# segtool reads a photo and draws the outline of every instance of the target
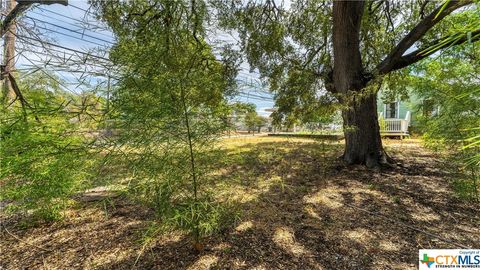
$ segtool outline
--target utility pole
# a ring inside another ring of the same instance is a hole
[[[15,67],[15,40],[16,28],[16,24],[14,21],[8,25],[4,37],[4,47],[3,70],[3,74],[9,74],[14,71]],[[7,103],[11,103],[16,97],[11,81],[9,76],[5,76],[3,83],[3,93]],[[10,14],[17,4],[16,0],[7,0],[6,7],[6,14]]]

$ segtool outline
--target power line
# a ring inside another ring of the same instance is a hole
[[[45,66],[49,65],[56,68],[66,68],[71,71],[73,71],[75,70],[69,69],[71,66],[72,65],[67,65],[66,67],[66,63],[64,63],[56,61],[51,61],[51,59],[47,60],[43,60],[41,56],[39,56],[39,54],[44,56],[51,57],[50,55],[46,54],[41,52],[29,51],[39,58],[39,60],[31,59],[29,60],[41,63]],[[86,69],[84,70],[76,70],[76,71],[85,72],[93,72]],[[87,65],[84,67],[89,66],[93,66],[99,68],[104,68],[105,70],[105,67],[98,66],[92,65]],[[79,66],[78,63],[77,66]]]
[[[89,64],[74,62],[70,64],[68,63],[71,59],[62,60],[64,59],[54,59],[57,58],[53,56],[42,52],[38,52],[30,50],[24,50],[24,51],[32,53],[36,55],[40,60],[34,60],[36,61],[40,61],[45,64],[48,64],[54,67],[62,67],[71,68],[76,66],[77,67],[93,67],[98,69],[96,70],[111,70],[107,67],[93,64]],[[40,56],[38,55],[41,55],[46,58],[50,58],[48,59],[44,59]],[[22,54],[23,52],[19,53]]]
[[[110,44],[114,44],[114,42],[100,38],[84,33],[79,33],[78,30],[75,30],[49,22],[39,19],[28,16],[24,16],[24,17],[47,24],[51,25],[58,28],[63,29],[68,31],[77,33],[90,38],[105,42]]]
[[[70,3],[69,4],[68,6],[75,8],[79,10],[83,11],[88,14],[92,14],[90,11],[74,5]]]
[[[78,71],[81,67],[93,67],[92,68],[92,70],[101,71],[101,70],[105,70],[109,71],[110,69],[107,67],[100,66],[96,65],[86,64],[87,65],[82,65],[79,63],[73,63],[74,65],[68,63],[68,59],[67,61],[57,60],[53,58],[49,55],[44,53],[32,51],[26,51],[35,54],[39,59],[40,60],[31,59],[38,62],[42,62],[43,64],[53,66],[51,67],[64,68],[69,68],[69,70],[74,70],[71,68],[77,68]],[[46,58],[50,56],[50,59],[44,59],[40,56],[41,55]],[[88,70],[86,69],[82,69],[86,71]]]
[[[39,70],[47,76],[56,82],[67,90],[72,92],[74,91],[72,91],[66,86],[61,82],[46,72],[40,67],[38,67],[35,63],[30,60],[31,59],[26,58],[27,60],[28,61]]]
[[[42,45],[33,43],[22,39],[22,41],[25,45],[26,44],[39,48],[43,49],[43,50],[48,52],[51,51],[61,53],[65,55],[79,57],[81,57],[77,54],[68,52],[65,50],[61,50],[52,48],[48,48]],[[51,54],[54,56],[58,57],[58,55]],[[24,49],[26,48],[21,48]],[[42,42],[41,40],[40,42]]]
[[[239,94],[242,95],[242,94],[247,96],[245,97],[251,97],[264,100],[266,101],[270,101],[274,99],[272,98],[270,98],[266,97],[253,94],[240,91],[239,90]]]
[[[109,59],[96,55],[63,46],[21,35],[16,35],[22,38],[33,40],[50,46],[56,47],[61,49],[104,60],[109,61]],[[272,101],[272,98],[267,97],[244,92],[240,91],[238,96],[251,99],[265,101]],[[97,45],[104,46],[104,44],[101,44],[88,40],[50,29],[43,27],[39,27],[39,28],[73,38],[77,39]],[[39,19],[28,16],[26,16],[27,18],[57,27],[75,33],[80,34],[78,30],[75,30]],[[102,73],[85,71],[62,69],[57,69],[53,71],[88,74],[97,75],[102,75]],[[41,9],[47,12],[79,22],[83,24],[87,24],[94,25],[90,23],[71,18],[59,13],[47,10]],[[113,42],[93,36],[88,34],[83,33],[80,35],[105,42],[110,44],[114,44]],[[251,77],[251,72],[248,73],[244,72],[239,72],[240,74],[244,74],[248,76],[247,79],[251,80],[250,84],[254,83]],[[91,13],[89,11],[73,5],[69,5],[87,13]],[[266,91],[257,89],[257,92],[271,94]],[[36,44],[29,43],[34,46],[41,47],[46,50],[45,46],[40,46]],[[29,60],[31,59],[26,59],[29,61],[37,68],[39,67]],[[46,53],[39,53],[47,56],[51,56]],[[40,52],[31,51],[36,54]],[[64,50],[61,53],[67,54]],[[84,30],[89,30],[88,28],[84,28]],[[69,54],[70,56],[74,56],[74,54]],[[258,78],[253,78],[254,80],[258,80]],[[258,75],[258,72],[253,74]],[[42,61],[37,61],[43,63]],[[77,25],[71,24],[75,26]]]
[[[88,43],[93,44],[104,47],[108,47],[104,44],[99,43],[92,41],[86,40],[82,38],[72,35],[68,34],[58,31],[44,27],[40,26],[34,26],[37,28],[45,30],[51,32],[55,33],[68,37],[83,41],[84,42]]]
[[[50,19],[53,19],[64,24],[67,24],[72,26],[81,28],[82,30],[86,30],[91,32],[105,37],[112,38],[112,35],[110,35],[96,31],[93,29],[83,26],[86,25],[91,25],[91,26],[99,28],[100,30],[105,32],[107,30],[102,30],[101,27],[91,23],[82,21],[74,18],[69,17],[59,13],[48,10],[43,10],[49,12],[50,12],[56,15],[64,17],[71,20],[79,22],[79,24],[77,24],[63,20],[54,17],[50,17]],[[33,13],[33,14],[41,16],[45,16],[45,14],[39,12],[33,11],[29,11],[29,13]],[[36,19],[38,18],[33,18]]]
[[[253,97],[249,96],[241,95],[236,95],[237,99],[238,97],[241,98],[245,98],[248,100],[265,101],[263,102],[273,102],[273,100],[267,100]]]
[[[72,65],[79,66],[85,66],[85,65],[102,69],[110,70],[111,69],[111,65],[103,65],[100,63],[88,63],[87,60],[89,59],[74,59],[74,57],[80,57],[79,55],[69,54],[65,52],[60,52],[65,54],[65,56],[57,55],[49,53],[47,53],[43,51],[36,51],[25,48],[23,48],[18,50],[18,51],[22,50],[28,52],[38,54],[40,54],[46,57],[51,58],[48,61],[55,60],[55,64],[59,66],[63,65],[64,67],[65,65],[72,66]],[[36,45],[32,45],[40,48],[44,49],[46,48]],[[51,49],[52,51],[55,49]]]
[[[54,58],[65,61],[82,61],[82,65],[87,63],[81,59],[74,59],[81,57],[77,54],[71,53],[64,51],[53,49],[46,50],[47,49],[39,45],[29,43],[27,44],[32,45],[38,48],[41,48],[45,50],[40,51],[35,51],[31,49],[23,47],[24,48],[17,48],[18,51],[24,51],[33,53],[37,53]],[[98,65],[94,63],[91,63],[90,65],[102,67],[101,65]],[[49,51],[57,52],[59,54],[50,53]]]
[[[106,74],[104,73],[92,71],[82,70],[71,70],[67,68],[65,68],[61,65],[55,66],[49,68],[45,62],[40,60],[28,59],[29,62],[32,63],[33,67],[37,68],[37,69],[41,68],[39,66],[33,63],[34,62],[44,64],[45,68],[47,68],[50,70],[60,72],[76,73],[83,74],[93,75],[99,77],[106,76]],[[273,98],[257,95],[253,94],[249,92],[239,91],[237,96],[249,99],[261,101],[273,101]],[[34,52],[35,55],[39,52]],[[55,63],[53,64],[57,64],[59,63]]]
[[[104,60],[109,62],[111,61],[107,58],[93,54],[92,54],[74,49],[70,48],[60,45],[37,39],[19,34],[15,34],[15,36],[21,39],[28,39],[32,40],[51,46],[63,49],[82,54],[96,58]]]
[[[86,74],[91,75],[97,77],[108,77],[109,75],[105,73],[90,71],[73,70],[57,68],[53,68],[45,66],[45,69],[52,71],[59,72],[73,73],[82,74]],[[29,65],[25,65],[25,68],[21,69],[17,69],[19,70],[23,70],[27,71],[39,68],[38,66]],[[39,61],[31,60],[38,63],[42,63],[43,62]],[[115,77],[111,77],[114,78],[115,80]]]
[[[253,92],[258,94],[262,94],[270,96],[273,94],[268,90],[261,89],[255,88],[253,88],[247,85],[245,86],[240,85],[239,88],[241,89],[245,89],[250,92]]]
[[[41,51],[34,51],[30,49],[23,47],[20,49],[17,50],[21,50],[29,52],[35,52],[44,54],[50,56],[58,58],[62,58],[66,60],[69,60],[74,57],[81,57],[77,54],[72,53],[65,51],[59,50],[51,48],[48,50],[44,47],[43,46],[32,43],[24,42],[24,44],[35,46],[35,47],[45,49]],[[49,54],[44,51],[50,51],[51,51],[59,53],[58,55],[56,54],[51,53]],[[64,55],[59,55],[59,54],[63,54]]]
[[[38,7],[36,8],[42,11],[57,15],[58,16],[69,19],[75,21],[76,21],[82,24],[91,25],[91,26],[100,28],[102,28],[97,25],[87,21],[83,21],[75,18],[70,17],[60,13],[46,9],[45,9],[41,7]],[[46,16],[42,14],[41,14],[39,15]]]

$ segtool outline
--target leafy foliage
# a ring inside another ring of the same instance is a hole
[[[259,115],[258,115],[256,111],[250,111],[245,114],[244,121],[245,125],[248,129],[249,133],[251,131],[253,131],[254,134],[256,130],[258,131],[264,126],[267,124],[267,119]]]
[[[208,15],[205,3],[201,2],[143,1],[127,2],[103,1],[97,3],[100,15],[112,29],[118,40],[111,52],[111,58],[120,68],[120,77],[113,93],[111,120],[116,135],[109,138],[110,156],[120,156],[129,169],[129,189],[136,199],[152,207],[163,224],[188,231],[198,244],[200,238],[214,232],[221,224],[223,208],[209,196],[209,187],[201,184],[208,179],[211,165],[218,157],[211,151],[219,134],[223,133],[228,126],[225,120],[229,110],[226,97],[235,90],[235,67],[234,58],[226,56],[218,61],[210,47],[204,40],[206,34],[204,24]]]
[[[298,120],[307,123],[323,117],[331,117],[339,107],[333,105],[338,102],[339,95],[333,91],[331,77],[334,64],[332,28],[333,4],[327,1],[308,1],[304,0],[278,3],[274,1],[231,1],[217,0],[212,2],[219,14],[220,26],[228,30],[239,31],[241,47],[252,68],[257,68],[264,77],[268,78],[271,89],[275,94],[275,99],[278,110],[273,115],[277,123],[284,122],[288,125]],[[362,19],[360,34],[360,50],[362,57],[363,72],[375,76],[376,67],[409,32],[426,16],[444,4],[438,2],[400,1],[366,1]],[[416,43],[417,48],[431,45],[432,40],[455,34],[464,35],[478,26],[478,5],[464,11],[451,14],[445,20],[437,24]],[[390,88],[399,90],[397,79],[405,75],[404,70],[370,83],[378,85],[382,80],[386,80]],[[375,86],[371,90],[378,91],[379,87]]]
[[[412,71],[417,75],[409,77],[411,84],[414,88],[416,93],[424,102],[418,109],[419,121],[423,131],[428,146],[446,148],[452,151],[455,160],[462,160],[462,167],[469,179],[465,184],[457,185],[457,187],[470,187],[471,194],[475,194],[474,190],[479,186],[472,184],[477,180],[480,168],[480,145],[479,141],[480,113],[480,67],[478,59],[480,52],[479,47],[468,43],[464,48],[451,49],[450,53],[416,66]]]
[[[88,168],[91,163],[86,157],[87,151],[85,147],[86,138],[79,129],[86,124],[84,112],[91,109],[82,110],[78,105],[80,100],[62,91],[59,87],[57,79],[34,74],[27,77],[19,83],[28,105],[20,106],[19,102],[3,105],[0,126],[0,177],[1,181],[0,200],[8,202],[7,211],[32,215],[35,219],[49,221],[60,219],[62,215],[62,211],[68,205],[70,196],[84,187],[89,173]]]

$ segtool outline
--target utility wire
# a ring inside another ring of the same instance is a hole
[[[108,77],[109,75],[105,73],[89,71],[74,70],[55,68],[47,67],[45,68],[51,71],[60,72],[72,73],[85,74],[91,75],[97,77]],[[26,67],[22,69],[17,69],[19,70],[30,71],[35,69],[38,67],[31,65],[25,65]],[[42,62],[33,60],[35,62]],[[115,77],[111,77],[114,78],[115,80]]]
[[[31,60],[40,63],[44,64],[45,66],[49,66],[53,68],[60,68],[67,69],[73,72],[74,71],[88,72],[91,73],[105,74],[109,73],[110,69],[104,67],[89,65],[87,65],[83,67],[80,65],[75,65],[73,68],[72,65],[67,62],[64,62],[56,61],[52,58],[48,59],[44,59],[37,55],[40,54],[45,55],[41,53],[31,52],[32,53],[36,54],[36,56],[40,59],[31,59],[33,57],[30,57],[30,61]],[[88,69],[86,68],[87,66],[92,68]]]
[[[39,19],[24,15],[26,16],[23,17],[36,21],[51,25],[58,28],[66,30],[72,32],[77,33],[90,38],[105,42],[105,43],[114,44],[114,42],[100,38],[84,33],[79,32],[79,30],[74,30],[60,25],[49,22]]]
[[[43,7],[38,7],[36,8],[42,11],[57,15],[58,16],[69,19],[75,21],[76,21],[82,24],[89,25],[94,27],[103,28],[99,26],[90,22],[81,20],[67,16],[63,14],[57,12],[42,8]],[[46,16],[42,14],[40,14],[43,16]]]
[[[40,26],[35,26],[35,27],[46,31],[55,33],[68,37],[72,38],[88,43],[97,45],[103,47],[108,47],[104,44],[98,43],[94,41],[91,41],[83,39],[83,38],[72,35],[55,30]]]
[[[59,45],[22,35],[15,35],[18,37],[33,40],[39,42],[43,45],[44,44],[88,56],[109,61],[109,59],[96,55]],[[29,19],[47,24],[72,32],[94,39],[102,41],[110,44],[114,44],[113,42],[90,35],[89,34],[81,33],[77,30],[75,30],[36,18],[25,16]],[[57,68],[53,71],[88,74],[95,75],[106,75],[102,73],[97,72],[78,70],[60,69],[64,63],[54,62]],[[272,101],[272,98],[245,92],[239,90],[239,97],[242,97],[250,99],[265,101]],[[88,40],[50,29],[49,28],[36,26],[42,29],[70,37],[101,46],[105,46],[105,44],[101,44]],[[68,17],[62,14],[41,8],[41,10],[85,24],[93,25],[91,23]],[[251,75],[251,71],[247,73],[240,71],[239,73],[245,75],[243,76],[252,81],[246,84],[254,85]],[[33,61],[39,62],[45,64],[43,61],[26,59],[38,70],[38,65],[34,64]],[[52,57],[58,58],[58,56],[31,51],[30,52],[34,53],[40,58],[37,53]],[[76,6],[70,5],[71,6],[87,13],[91,13],[86,10]],[[44,47],[33,43],[28,43],[31,45],[43,48],[44,50],[48,49]],[[256,89],[256,92],[271,94],[264,90]],[[55,50],[64,54],[68,54],[64,51]],[[75,55],[73,54],[69,53],[70,58]],[[83,28],[86,30],[91,30],[87,28]],[[253,78],[254,80],[258,80],[258,78]],[[258,73],[254,73],[255,75],[259,75]],[[240,81],[241,83],[245,83],[244,81]],[[94,66],[96,65],[88,64]],[[75,26],[74,24],[70,24]]]
[[[90,25],[103,31],[101,27],[94,24],[89,24],[91,23],[81,21],[74,18],[69,17],[59,13],[48,10],[43,10],[49,12],[50,12],[56,15],[61,16],[74,21],[78,21],[80,23],[78,24],[73,23],[53,17],[50,17],[50,19],[53,19],[61,23],[71,25],[71,26],[81,28],[81,30],[85,30],[105,37],[112,38],[112,35],[110,35],[100,32],[94,30],[96,29],[93,29],[85,27],[85,25]],[[45,14],[39,12],[33,11],[29,11],[29,13],[32,13],[39,16],[45,16]]]
[[[265,97],[259,96],[249,93],[239,91],[239,96],[242,96],[243,94],[243,97],[259,99],[265,101],[272,101],[273,99]]]
[[[70,3],[69,4],[68,6],[71,7],[75,8],[79,10],[83,11],[88,14],[92,14],[90,11],[83,8],[77,6]]]
[[[93,54],[70,48],[60,45],[56,44],[30,37],[19,34],[13,34],[20,39],[28,39],[40,42],[40,43],[55,47],[67,50],[78,53],[82,54],[96,58],[104,60],[109,62],[111,61],[107,58]]]
[[[27,52],[32,53],[40,59],[36,60],[38,59],[30,59],[32,60],[43,63],[48,64],[53,67],[62,68],[68,68],[69,70],[73,70],[72,67],[77,67],[76,71],[77,70],[81,70],[79,68],[81,67],[85,67],[86,68],[82,70],[89,71],[86,67],[90,67],[94,68],[95,72],[99,72],[103,70],[107,70],[109,71],[111,70],[107,67],[101,66],[93,64],[78,63],[73,60],[65,59],[67,60],[61,59],[54,59],[57,57],[42,52],[38,52],[30,50],[23,50]],[[42,57],[38,55],[42,55],[44,57]],[[74,63],[69,63],[69,62],[73,62]],[[50,58],[48,59],[45,58]]]
[[[24,51],[33,53],[37,53],[66,62],[71,62],[76,63],[81,62],[82,65],[87,64],[84,58],[83,60],[80,55],[59,50],[51,49],[52,50],[47,50],[37,51],[30,49],[23,47],[25,48],[17,48],[16,50],[20,51]],[[90,65],[98,67],[106,67],[95,63],[88,63],[88,65]],[[34,44],[29,44],[39,48],[45,49],[44,47]],[[50,51],[57,52],[58,54],[51,53]]]
[[[63,50],[52,48],[46,47],[41,44],[36,44],[32,42],[30,42],[26,40],[22,40],[23,45],[24,44],[27,44],[35,47],[43,49],[43,51],[50,52],[50,51],[57,52],[63,54],[67,56],[71,56],[79,57],[81,56],[77,53],[79,52],[69,52],[69,50]],[[92,55],[87,53],[88,52],[84,52],[81,54],[88,54],[88,56]],[[60,56],[52,54],[50,54],[58,57]],[[40,43],[42,42],[44,41],[40,41]],[[24,49],[26,48],[21,48]]]
[[[108,64],[103,65],[100,63],[95,63],[97,62],[90,63],[89,59],[83,59],[78,55],[71,55],[65,54],[65,56],[61,55],[56,55],[51,53],[47,53],[43,51],[36,51],[25,48],[21,48],[23,49],[18,49],[18,51],[22,50],[26,52],[33,53],[37,54],[37,57],[40,53],[44,58],[38,57],[44,61],[48,61],[58,66],[78,67],[87,66],[98,69],[103,70],[111,70],[112,66]]]
[[[74,92],[70,90],[68,86],[66,86],[61,82],[57,79],[51,75],[43,69],[37,65],[32,61],[30,59],[26,58],[27,62],[28,61],[39,70],[47,76],[56,82],[66,90],[70,92],[74,93]]]

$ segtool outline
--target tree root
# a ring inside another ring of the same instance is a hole
[[[352,160],[346,157],[345,152],[342,156],[338,157],[343,160],[346,164],[348,166],[358,164],[364,165],[368,168],[373,170],[392,169],[396,168],[396,165],[398,165],[395,160],[391,157],[383,150],[382,151],[382,152],[378,154],[371,153],[371,154],[366,156],[363,160]]]

